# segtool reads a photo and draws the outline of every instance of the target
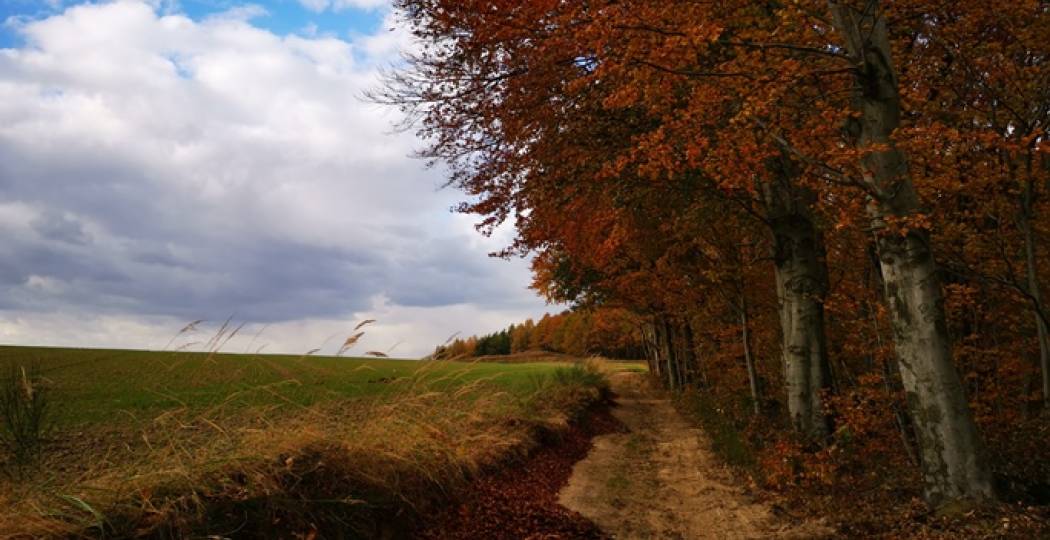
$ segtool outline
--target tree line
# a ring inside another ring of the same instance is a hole
[[[1007,2],[836,0],[688,2],[628,1],[578,2],[467,0],[398,0],[395,5],[421,45],[372,98],[402,107],[410,126],[428,142],[419,155],[449,170],[449,182],[469,197],[457,210],[478,216],[482,233],[511,221],[518,235],[500,256],[533,255],[534,287],[550,300],[627,309],[643,321],[642,335],[651,371],[671,389],[699,389],[726,407],[776,425],[810,457],[834,446],[847,434],[873,456],[918,470],[923,493],[930,505],[996,499],[993,470],[1007,463],[1021,424],[1043,415],[1050,400],[1050,339],[1040,271],[1047,266],[1046,190],[1050,187],[1050,149],[1045,136],[1050,113],[1050,7],[1036,0]]]
[[[438,346],[433,354],[432,358],[463,358],[506,355],[536,351],[559,353],[579,357],[598,356],[621,359],[641,359],[645,353],[642,337],[642,321],[628,310],[611,308],[591,309],[569,310],[553,315],[545,314],[536,323],[530,318],[519,324],[513,324],[503,330],[486,335],[452,339],[448,343]]]

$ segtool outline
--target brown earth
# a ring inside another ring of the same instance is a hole
[[[623,372],[611,375],[613,390],[620,397],[613,413],[627,428],[628,432],[612,433],[595,437],[590,454],[576,465],[566,487],[561,491],[558,502],[591,520],[612,538],[633,539],[685,539],[818,538],[830,536],[832,531],[818,523],[793,523],[775,513],[772,507],[754,500],[732,478],[731,474],[712,452],[703,432],[689,424],[675,409],[667,397],[650,388],[644,374]]]
[[[465,492],[467,497],[456,504],[425,516],[422,528],[410,536],[417,538],[449,540],[589,539],[598,540],[609,538],[593,522],[558,504],[558,493],[568,480],[574,464],[587,455],[595,436],[622,430],[622,426],[611,416],[605,407],[591,412],[583,421],[569,426],[566,431],[556,434],[557,440],[547,441],[523,463],[507,467],[478,479]]]

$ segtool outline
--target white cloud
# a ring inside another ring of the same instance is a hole
[[[389,12],[385,14],[383,22],[376,33],[361,38],[361,48],[369,57],[392,59],[398,59],[402,52],[412,52],[420,45],[414,41],[411,34],[407,28],[397,22],[394,12]]]
[[[390,7],[390,0],[297,0],[301,5],[307,9],[319,13],[329,9],[335,11],[339,11],[347,9],[373,9]]]
[[[524,289],[529,280],[525,263],[488,260],[484,254],[501,246],[476,236],[468,219],[446,212],[459,195],[437,189],[443,179],[407,157],[418,143],[409,134],[390,135],[395,113],[359,100],[363,92],[377,83],[376,68],[396,60],[398,50],[411,44],[405,31],[387,31],[346,41],[329,37],[279,36],[250,24],[258,8],[239,8],[198,22],[170,10],[170,2],[125,1],[75,6],[47,19],[19,23],[26,47],[0,50],[0,208],[0,233],[11,240],[0,247],[0,317],[5,341],[53,343],[52,327],[95,345],[142,345],[193,318],[221,318],[235,311],[247,320],[271,324],[274,350],[297,352],[308,347],[306,325],[317,324],[318,334],[342,328],[361,313],[373,313],[387,325],[375,330],[377,339],[408,340],[397,352],[420,355],[453,331],[476,332],[489,320],[505,324],[543,310],[542,303]],[[353,7],[375,7],[383,2],[363,1]]]
[[[379,351],[396,358],[417,358],[427,354],[454,334],[491,333],[523,320],[523,312],[513,309],[491,309],[469,304],[429,307],[409,307],[392,304],[385,298],[377,295],[369,309],[340,318],[310,318],[269,323],[247,323],[221,348],[222,352],[304,354],[318,348],[318,354],[329,355],[336,354],[342,342],[352,334],[355,326],[368,318],[378,321],[362,329],[366,332],[357,344],[347,352],[347,356],[361,356],[370,351]],[[117,346],[137,349],[202,351],[226,319],[205,320],[193,333],[178,334],[190,321],[172,317],[154,316],[100,315],[89,313],[0,313],[0,342],[55,346],[104,348]],[[234,318],[230,326],[235,328],[243,322]]]
[[[269,12],[262,6],[255,4],[247,4],[233,7],[210,16],[209,19],[214,20],[223,20],[248,21],[257,18],[269,15]]]
[[[332,0],[331,2],[334,9],[346,9],[350,8],[365,9],[373,9],[388,6],[391,2],[388,0]]]

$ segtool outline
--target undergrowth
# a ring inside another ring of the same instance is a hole
[[[886,404],[875,394],[845,394],[827,399],[836,426],[830,438],[822,445],[807,444],[780,428],[787,420],[775,414],[776,407],[764,407],[762,417],[752,415],[745,397],[722,389],[690,389],[677,394],[676,406],[710,438],[713,451],[762,496],[778,499],[777,507],[798,519],[819,519],[832,526],[841,537],[886,538],[1050,538],[1050,514],[1043,499],[1047,466],[1045,439],[1029,437],[1023,441],[988,438],[998,473],[1001,504],[930,510],[922,500],[921,481],[894,423],[874,421],[885,417],[875,413]],[[1014,433],[1050,433],[1048,418],[1029,419],[1030,426]]]
[[[754,444],[747,441],[746,424],[726,413],[715,400],[700,392],[687,392],[679,396],[679,407],[696,423],[702,427],[711,440],[713,451],[728,464],[745,469],[753,474],[758,474]]]

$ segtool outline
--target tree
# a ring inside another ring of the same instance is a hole
[[[645,323],[639,325],[653,371],[672,388],[684,389],[697,378],[727,383],[742,374],[758,413],[764,400],[783,399],[788,421],[803,439],[817,444],[832,436],[823,397],[834,392],[868,392],[863,376],[878,376],[890,396],[900,384],[909,399],[911,415],[893,407],[906,451],[912,428],[918,436],[927,499],[932,503],[993,497],[989,471],[959,369],[968,369],[967,380],[986,381],[969,365],[975,349],[1005,357],[1001,337],[1037,347],[1045,400],[1050,394],[1050,346],[1038,272],[1043,224],[1040,191],[1047,179],[1045,132],[1047,11],[1039,2],[1024,0],[1004,8],[969,3],[846,1],[672,3],[635,0],[593,3],[401,0],[398,5],[426,47],[393,79],[383,99],[403,107],[429,142],[422,156],[449,166],[451,182],[471,198],[459,210],[479,216],[482,231],[512,219],[518,235],[502,256],[533,254],[534,287],[548,298],[584,307],[627,308]],[[594,342],[578,343],[580,319],[543,318],[529,336],[530,348],[589,350]],[[721,365],[731,342],[739,363],[724,378],[704,367]],[[1022,308],[1035,339],[1010,326]],[[974,301],[974,293],[995,285],[1007,292]],[[762,392],[763,381],[776,381],[781,393]],[[1008,370],[996,367],[997,383],[1010,382]],[[763,365],[771,357],[781,358],[781,371]],[[949,314],[973,311],[968,320],[951,320]],[[989,400],[987,385],[970,389]],[[951,272],[947,289],[940,254]]]
[[[912,405],[921,447],[927,499],[935,504],[959,498],[985,499],[994,497],[991,473],[954,363],[944,309],[944,301],[928,228],[914,221],[923,208],[911,178],[904,153],[897,148],[893,138],[901,117],[898,74],[895,70],[886,19],[875,0],[869,0],[858,6],[843,2],[830,2],[836,30],[842,35],[857,79],[851,102],[857,115],[850,125],[860,156],[863,181],[872,198],[868,209],[877,238],[879,259],[894,330],[895,346],[904,385]],[[903,221],[913,226],[899,228],[894,225]]]

